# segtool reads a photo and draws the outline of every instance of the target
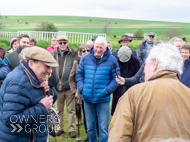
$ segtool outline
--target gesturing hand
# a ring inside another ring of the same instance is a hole
[[[48,110],[52,107],[53,101],[53,96],[52,95],[48,97],[47,95],[45,98],[44,98],[40,100],[40,104],[41,102],[46,108]]]

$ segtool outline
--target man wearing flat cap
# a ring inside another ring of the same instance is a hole
[[[144,63],[154,44],[155,33],[151,32],[149,32],[147,36],[147,40],[146,40],[139,45],[137,52],[137,57],[140,62],[141,65]],[[144,72],[141,76],[140,82],[144,82],[145,73],[144,75]]]
[[[0,141],[2,142],[13,141],[17,142],[22,141],[22,142],[26,141],[45,142],[48,136],[48,111],[51,107],[53,102],[57,96],[55,89],[53,88],[50,96],[45,95],[49,92],[49,88],[46,81],[46,75],[50,75],[52,71],[52,67],[57,67],[58,65],[56,61],[49,52],[42,48],[38,47],[34,47],[32,48],[28,48],[24,55],[25,60],[17,67],[11,72],[7,76],[3,83],[2,87],[0,91],[0,126],[1,124],[0,133]]]
[[[120,40],[118,41],[119,45],[120,43],[121,45],[118,49],[113,51],[112,54],[117,60],[118,57],[118,52],[121,47],[125,46],[129,47],[129,45],[132,40],[131,37],[130,39],[128,35],[122,35]],[[136,57],[137,57],[136,51],[135,50],[130,48],[132,51],[133,56]]]
[[[152,48],[154,43],[155,33],[151,32],[149,32],[147,36],[147,40],[146,40],[139,45],[137,52],[137,57],[139,60],[141,64],[142,65],[145,61],[146,58],[148,54]]]
[[[69,130],[69,133],[71,138],[75,138],[76,136],[75,109],[75,97],[72,93],[70,89],[69,82],[69,76],[73,65],[73,61],[77,58],[78,55],[77,52],[70,47],[68,47],[68,38],[65,36],[62,35],[57,37],[58,46],[59,47],[51,52],[51,53],[58,63],[59,65],[59,67],[53,68],[52,75],[56,80],[55,87],[57,91],[58,95],[57,102],[56,100],[57,111],[60,118],[60,126],[57,131],[56,134],[58,136],[64,133],[64,104],[66,100],[67,113],[68,115]]]

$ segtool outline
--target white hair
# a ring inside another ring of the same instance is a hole
[[[153,47],[153,48],[147,58],[147,62],[151,64],[154,64],[156,58],[158,61],[157,71],[158,70],[173,70],[177,71],[181,74],[182,74],[183,64],[183,59],[179,52],[178,48],[170,43],[162,43],[164,44],[159,44]]]
[[[95,42],[95,44],[98,43],[103,43],[106,49],[107,46],[107,42],[106,39],[102,36],[98,36]]]
[[[179,38],[177,38],[174,40],[174,44],[175,46],[176,42],[181,42],[181,43],[183,47],[183,40]]]

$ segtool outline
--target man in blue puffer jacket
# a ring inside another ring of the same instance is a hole
[[[117,64],[117,70],[118,74],[120,74],[120,70],[116,59],[113,55],[112,56],[110,51],[107,47],[107,42],[105,38],[100,36],[96,38],[95,45],[95,46],[91,48],[90,53],[86,55],[81,59],[76,75],[78,89],[80,94],[83,94],[84,108],[86,117],[87,127],[87,131],[89,139],[89,141],[93,142],[97,142],[97,132],[96,123],[98,119],[99,135],[99,142],[107,142],[108,138],[108,132],[109,112],[109,108],[110,96],[118,86],[115,79],[116,73],[115,69],[113,68],[112,64],[115,63]]]
[[[2,87],[0,91],[0,142],[27,142],[31,141],[40,142],[46,142],[48,134],[48,111],[51,107],[53,102],[53,98],[56,99],[56,92],[54,88],[51,93],[54,97],[50,96],[46,96],[46,92],[48,92],[49,88],[46,81],[46,75],[50,74],[52,71],[51,67],[59,66],[55,60],[48,51],[39,47],[33,47],[26,50],[24,55],[26,59],[26,62],[23,62],[11,72],[7,76],[3,83]]]

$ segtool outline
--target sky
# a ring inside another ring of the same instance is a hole
[[[181,22],[186,23],[190,23],[190,0],[132,0],[50,0],[9,0],[1,0],[0,9],[0,15],[49,15],[72,16],[76,16],[99,17],[109,18],[128,19],[141,20],[158,21]]]

